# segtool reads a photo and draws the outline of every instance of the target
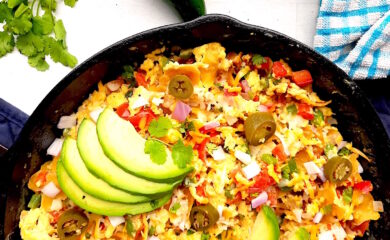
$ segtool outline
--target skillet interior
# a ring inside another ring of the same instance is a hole
[[[387,187],[390,183],[389,161],[390,155],[390,142],[376,113],[360,89],[349,79],[347,75],[333,64],[303,44],[279,33],[261,27],[245,24],[227,16],[219,15],[208,15],[187,23],[172,25],[154,29],[138,34],[123,40],[105,49],[82,64],[65,77],[46,97],[40,104],[29,119],[18,140],[2,160],[2,166],[0,170],[1,197],[0,201],[2,226],[0,226],[0,239],[20,239],[18,227],[19,215],[21,210],[25,209],[31,193],[27,188],[27,182],[31,175],[38,170],[42,163],[50,159],[46,154],[46,150],[56,136],[61,136],[61,132],[55,127],[61,115],[68,115],[76,111],[78,107],[96,87],[96,83],[101,80],[106,81],[114,79],[120,72],[123,65],[135,62],[141,62],[145,54],[163,45],[168,46],[194,47],[209,42],[218,41],[229,50],[260,53],[274,59],[285,58],[293,69],[307,69],[312,73],[314,80],[314,90],[325,100],[332,100],[331,107],[336,114],[339,129],[347,141],[352,141],[355,146],[374,159],[372,163],[359,159],[365,170],[363,178],[371,180],[374,185],[374,199],[383,201],[385,210],[390,208],[390,192]],[[388,212],[383,212],[380,220],[370,224],[370,233],[363,239],[386,239],[390,234],[390,217]]]

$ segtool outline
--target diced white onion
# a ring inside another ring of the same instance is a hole
[[[341,141],[338,145],[338,150],[339,150],[346,146],[347,142],[345,141]]]
[[[308,162],[306,162],[304,163],[304,167],[305,167],[309,175],[313,175],[320,174],[321,172],[320,168],[312,161]]]
[[[164,102],[164,100],[160,98],[153,98],[152,101],[152,103],[156,105],[157,106],[158,106]]]
[[[220,123],[218,122],[212,121],[214,122],[209,122],[204,125],[203,127],[205,130],[209,130],[220,126]]]
[[[62,209],[62,201],[59,199],[54,199],[52,202],[50,209],[52,211],[60,211],[58,210]]]
[[[238,121],[238,118],[233,116],[226,115],[225,118],[229,126],[231,126]]]
[[[223,212],[224,206],[220,205],[218,205],[217,210],[219,214],[220,218],[222,218],[222,214]]]
[[[62,116],[59,121],[57,125],[57,128],[60,129],[65,129],[70,128],[76,125],[76,116],[77,115],[73,114],[69,116]]]
[[[325,232],[321,232],[318,237],[318,240],[334,240],[333,236],[333,232],[331,231],[323,231]]]
[[[57,188],[55,184],[52,181],[50,182],[42,189],[42,193],[51,198],[54,198],[60,191],[61,190]]]
[[[320,222],[323,216],[322,212],[318,212],[313,219],[313,222],[317,224]]]
[[[347,236],[347,235],[343,227],[337,226],[332,227],[332,230],[331,230],[336,239],[337,240],[344,240]]]
[[[113,92],[118,90],[120,88],[122,81],[114,80],[109,82],[106,85],[109,90]]]
[[[281,135],[279,132],[275,132],[275,136],[277,136],[281,142],[285,153],[288,156],[290,156],[290,153],[288,149],[288,146],[282,133]]]
[[[119,225],[125,222],[125,220],[123,216],[108,216],[108,218],[112,226],[115,228]]]
[[[326,178],[324,172],[324,168],[322,168],[324,167],[320,168],[320,174],[319,172],[318,176],[321,180],[323,182],[327,181],[326,180]]]
[[[382,201],[373,201],[373,207],[374,211],[381,212],[385,211],[384,210],[383,204]]]
[[[259,105],[258,107],[258,111],[261,112],[268,112],[268,107],[264,105]]]
[[[63,142],[65,140],[57,138],[53,141],[53,142],[49,147],[47,150],[47,155],[55,156],[59,156],[58,155],[60,152],[62,148]]]
[[[252,209],[254,209],[260,206],[261,205],[265,204],[268,200],[268,195],[264,190],[263,192],[259,194],[259,196],[252,200],[251,203]]]
[[[248,165],[242,169],[242,170],[244,174],[248,180],[251,179],[259,174],[261,170],[258,164],[254,161]]]
[[[364,169],[363,171],[363,168],[359,162],[358,163],[358,172],[359,174],[363,173]]]
[[[103,110],[105,109],[102,108],[98,108],[94,110],[89,114],[92,120],[96,123],[98,118]]]
[[[218,147],[214,150],[212,152],[212,156],[214,159],[214,160],[218,161],[225,160],[226,156],[225,157],[225,153],[222,147],[220,146]]]
[[[251,156],[248,154],[239,150],[236,150],[234,154],[237,159],[241,161],[241,162],[245,164],[249,164],[251,161]]]
[[[133,103],[132,108],[132,109],[136,109],[143,106],[148,105],[148,101],[144,98],[142,96],[140,97]]]
[[[293,208],[293,212],[295,216],[298,223],[301,223],[302,221],[302,216],[303,210],[301,209],[296,209],[298,208],[294,209]]]

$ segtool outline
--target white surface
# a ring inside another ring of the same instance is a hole
[[[59,4],[56,15],[63,20],[67,33],[67,40],[69,51],[77,57],[79,64],[98,51],[119,40],[144,30],[181,21],[176,12],[163,0],[79,0],[74,9]],[[270,28],[281,32],[312,46],[319,0],[205,0],[208,13],[220,13],[229,15],[245,22]],[[30,115],[36,107],[47,94],[71,69],[55,63],[48,59],[50,69],[45,72],[40,72],[30,67],[27,62],[27,58],[16,51],[0,59],[0,97],[19,108]]]

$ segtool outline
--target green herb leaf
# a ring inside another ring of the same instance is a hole
[[[195,233],[195,231],[191,229],[188,229],[187,232],[187,236],[189,236]]]
[[[40,206],[41,200],[41,194],[39,194],[35,193],[31,198],[28,204],[28,208],[33,209],[38,208]]]
[[[159,59],[159,63],[162,68],[164,68],[166,64],[170,63],[169,62],[169,59],[167,57],[163,56]]]
[[[286,166],[282,167],[281,171],[282,173],[282,178],[289,180],[290,178],[290,173],[291,173],[290,169],[288,165],[284,165]]]
[[[262,55],[258,54],[254,54],[252,58],[252,61],[253,65],[259,65],[267,62],[266,61],[266,60]]]
[[[123,67],[124,71],[122,74],[122,76],[126,82],[130,84],[130,87],[135,87],[137,85],[135,80],[134,77],[134,71],[133,67],[129,65],[126,65]]]
[[[190,163],[193,158],[193,151],[191,146],[185,146],[181,140],[179,140],[172,148],[172,157],[175,164],[180,168],[185,168],[188,163]]]
[[[261,156],[261,160],[268,164],[275,164],[277,163],[277,159],[270,154],[264,154]]]
[[[351,187],[347,187],[349,188],[344,189],[342,195],[343,199],[346,203],[350,203],[352,200],[353,189]]]
[[[209,240],[211,236],[209,235],[211,234],[206,233],[202,233],[201,238],[201,240]]]
[[[155,234],[156,228],[155,226],[150,226],[148,232],[148,236],[153,236]]]
[[[347,156],[351,154],[351,151],[345,147],[344,147],[340,149],[338,153],[339,156]]]
[[[195,131],[195,126],[193,122],[192,121],[184,120],[186,121],[181,124],[179,129],[180,133],[184,133],[183,134],[187,132],[188,131]]]
[[[32,19],[32,12],[30,11],[25,11],[21,16],[13,18],[7,22],[7,23],[4,27],[5,30],[10,31],[15,34],[22,35],[27,33],[31,30],[32,26],[31,17]]]
[[[328,145],[327,143],[324,149],[325,154],[328,158],[332,158],[332,157],[337,155],[337,148],[333,145],[328,143]]]
[[[66,41],[66,31],[62,20],[59,20],[55,22],[54,27],[54,33],[57,40],[62,42],[63,47],[66,48],[67,48]]]
[[[317,108],[314,112],[314,120],[313,118],[312,123],[315,125],[313,126],[319,127],[324,125],[324,116],[322,112],[318,109]]]
[[[144,152],[151,155],[150,156],[150,157],[153,162],[160,165],[165,163],[167,158],[167,154],[165,145],[157,140],[149,139],[145,142],[145,145]]]
[[[298,172],[297,166],[294,158],[290,159],[292,160],[289,160],[288,164],[283,167],[282,166],[281,172],[282,170],[282,176],[284,179],[288,179],[288,181],[291,177],[291,174],[294,172]]]
[[[172,213],[176,214],[177,210],[181,207],[181,204],[178,202],[176,202],[170,209],[169,211]]]
[[[297,174],[298,170],[296,163],[295,158],[291,158],[288,163],[289,168],[291,173],[296,172]]]
[[[52,11],[56,10],[57,5],[57,1],[49,0],[40,0],[41,7],[46,10],[48,10]]]
[[[225,189],[225,194],[226,198],[231,199],[233,199],[233,194],[231,193],[231,189]]]
[[[74,7],[77,1],[78,0],[64,0],[65,4],[66,5],[72,7]]]
[[[308,231],[305,228],[301,227],[295,232],[296,239],[301,240],[308,240],[310,239],[310,235]]]
[[[23,2],[23,0],[8,0],[8,8],[12,8],[11,9],[17,6]]]
[[[17,38],[16,45],[17,49],[24,55],[28,56],[29,57],[34,56],[39,52],[43,52],[45,48],[45,43],[43,38],[31,32],[28,33],[28,34],[20,36]]]
[[[12,19],[13,18],[12,11],[10,8],[9,9],[6,2],[0,2],[0,23],[3,23],[4,21],[8,21]]]
[[[40,71],[46,71],[49,67],[49,66],[45,59],[45,54],[43,53],[39,53],[33,56],[28,57],[28,63],[33,67]]]
[[[292,115],[296,115],[298,111],[297,106],[294,104],[292,104],[288,106],[287,105],[286,109],[288,113]]]
[[[13,35],[6,32],[0,32],[0,57],[1,57],[13,51],[15,44],[14,38]]]
[[[33,25],[32,30],[35,34],[39,34],[44,35],[50,34],[53,30],[54,25],[53,21],[53,17],[49,11],[47,11],[41,16],[43,17],[37,16],[33,17],[32,20]]]
[[[20,17],[21,15],[29,9],[30,8],[23,3],[21,3],[15,12],[14,16],[16,17]]]
[[[170,119],[166,117],[159,117],[157,120],[153,119],[150,124],[148,130],[151,136],[158,137],[162,137],[166,136],[170,128],[171,130],[172,126],[172,123]]]
[[[64,48],[61,42],[62,41],[57,41],[52,38],[48,38],[50,39],[50,55],[53,61],[62,63],[65,66],[74,67],[77,63],[77,59]]]
[[[134,226],[131,220],[132,219],[127,219],[126,222],[126,231],[129,236],[133,236],[133,234],[135,231]]]
[[[321,209],[321,210],[324,215],[329,214],[331,213],[333,208],[332,205],[333,204],[329,204],[325,206]]]

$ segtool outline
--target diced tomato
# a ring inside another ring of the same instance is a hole
[[[261,64],[261,69],[263,69],[267,71],[268,71],[270,70],[272,65],[273,65],[273,63],[271,59],[272,58],[266,57],[263,58],[267,61],[266,62]]]
[[[137,130],[140,130],[140,122],[141,124],[144,120],[144,126],[145,128],[148,127],[151,121],[156,118],[156,116],[152,111],[151,109],[146,109],[143,107],[141,107],[140,111],[136,114],[128,119]]]
[[[299,86],[300,87],[304,87],[311,84],[313,81],[312,77],[309,71],[307,70],[301,70],[292,73],[292,78],[293,82]]]
[[[122,118],[126,120],[129,120],[130,116],[130,112],[128,108],[129,106],[129,105],[127,102],[122,104],[116,109],[116,113]]]
[[[300,103],[298,106],[298,115],[299,115],[305,119],[307,120],[311,120],[314,119],[314,115],[315,114],[311,113],[311,109],[310,105],[309,105],[305,103]]]
[[[242,201],[242,196],[241,192],[238,192],[234,197],[233,199],[227,199],[227,203],[230,204],[234,204],[239,202]]]
[[[226,89],[224,89],[224,95],[227,96],[238,96],[238,92],[230,92]]]
[[[285,160],[286,162],[287,157],[284,151],[283,145],[280,143],[272,150],[272,154],[278,158],[279,158],[279,160],[284,162]]]
[[[35,180],[36,187],[37,185],[38,187],[46,185],[45,182],[46,184],[46,179],[48,172],[46,171],[40,171],[40,172],[37,176]]]
[[[207,155],[206,146],[207,144],[210,140],[210,138],[205,138],[200,144],[196,144],[194,147],[194,149],[198,151],[198,155],[199,159],[200,159],[204,162],[205,162]]]
[[[259,193],[266,190],[268,187],[275,184],[275,182],[273,178],[269,176],[267,172],[265,171],[262,172],[254,178],[255,182],[252,186],[248,188],[248,192],[251,193]]]
[[[277,204],[278,190],[274,187],[270,187],[267,191],[268,199],[270,202],[271,206],[275,206]]]
[[[59,211],[52,211],[48,213],[53,217],[51,221],[52,224],[57,223],[60,216],[61,215]]]
[[[274,72],[275,77],[280,78],[285,77],[287,74],[287,70],[286,70],[281,62],[274,62],[272,68],[273,74]]]
[[[147,83],[145,79],[146,75],[145,77],[145,74],[139,72],[135,72],[134,74],[136,82],[137,82],[138,86],[140,86],[147,87]]]
[[[256,95],[253,99],[253,101],[259,101],[259,95]]]
[[[354,189],[360,190],[363,194],[366,194],[372,191],[373,189],[372,183],[369,181],[363,181],[358,183],[357,182],[354,186]]]
[[[363,236],[364,234],[367,230],[369,226],[370,221],[368,221],[370,220],[366,221],[357,226],[355,226],[351,227],[352,230],[358,233],[359,236]]]
[[[204,196],[206,196],[205,193],[205,188],[204,184],[200,185],[196,187],[196,192],[198,196],[206,197]]]
[[[214,128],[208,129],[206,130],[203,125],[200,129],[199,127],[199,131],[200,133],[210,135],[208,136],[213,137],[217,135],[218,135],[218,131]]]

